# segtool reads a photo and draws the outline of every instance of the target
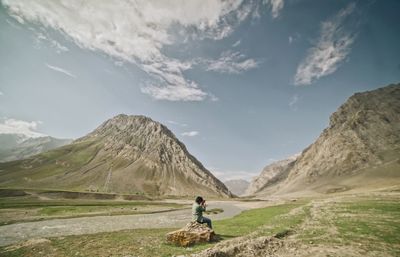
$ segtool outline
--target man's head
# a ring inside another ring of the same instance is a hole
[[[200,204],[204,201],[202,197],[201,196],[197,196],[195,200],[196,203]]]

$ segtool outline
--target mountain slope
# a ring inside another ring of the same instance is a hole
[[[328,193],[360,188],[369,189],[400,184],[400,84],[396,84],[363,93],[357,93],[350,97],[336,112],[331,115],[329,126],[324,130],[316,141],[301,153],[287,173],[287,178],[279,182],[268,186],[257,195],[276,193],[281,194],[299,192],[311,192]]]
[[[228,180],[224,182],[224,183],[231,192],[236,195],[239,196],[243,195],[248,187],[250,183],[248,181],[241,179],[231,179],[233,180]]]
[[[52,188],[72,190],[86,190],[104,192],[129,193],[137,193],[155,195],[195,195],[220,196],[227,197],[231,194],[224,184],[214,177],[196,158],[189,154],[185,146],[163,125],[143,116],[119,115],[105,122],[92,132],[68,145],[30,158],[25,160],[0,164],[0,186],[10,186],[42,188]]]
[[[59,147],[68,144],[73,140],[67,139],[58,139],[53,137],[47,136],[42,137],[28,138],[18,134],[0,134],[0,162],[3,162],[24,159],[37,154]]]
[[[293,166],[298,155],[294,155],[284,160],[278,161],[266,166],[262,171],[259,176],[253,178],[250,184],[244,194],[245,195],[255,195],[260,192],[265,191],[269,187],[280,182],[284,181],[287,177],[290,170]]]

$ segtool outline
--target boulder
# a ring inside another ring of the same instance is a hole
[[[216,236],[213,230],[209,228],[206,224],[201,224],[195,221],[189,223],[184,227],[178,230],[168,233],[166,237],[167,242],[180,246],[186,247],[198,243],[210,242],[216,238]]]

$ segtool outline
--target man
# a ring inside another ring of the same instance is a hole
[[[193,217],[193,221],[196,221],[202,224],[205,223],[206,223],[208,227],[212,229],[212,224],[211,219],[207,218],[208,217],[203,217],[203,211],[206,211],[206,204],[204,199],[200,196],[198,196],[193,204],[192,209]]]

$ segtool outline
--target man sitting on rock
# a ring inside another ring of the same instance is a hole
[[[211,219],[207,218],[208,217],[203,217],[203,211],[206,211],[206,204],[204,199],[200,196],[198,196],[193,204],[192,209],[193,217],[193,221],[196,221],[202,224],[205,223],[206,223],[208,227],[212,229],[212,224]]]

